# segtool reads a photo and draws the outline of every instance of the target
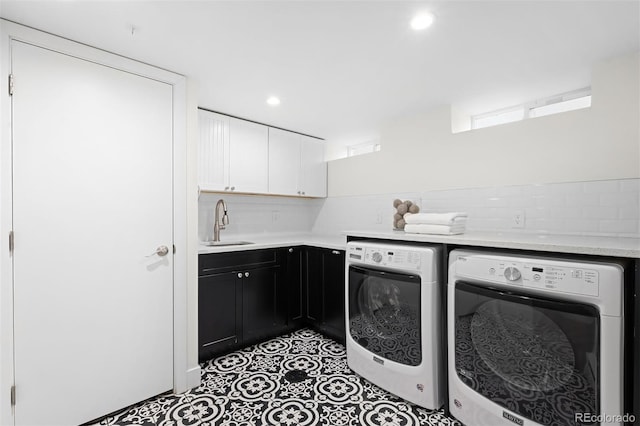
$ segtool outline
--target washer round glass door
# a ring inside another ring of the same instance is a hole
[[[457,375],[461,381],[478,393],[507,409],[540,424],[575,424],[576,413],[599,413],[599,313],[595,307],[576,303],[540,298],[462,282],[455,282],[455,366]]]
[[[349,332],[354,341],[377,356],[411,366],[418,366],[422,360],[421,340],[420,285],[420,276],[400,274],[368,268],[362,268],[351,265],[349,269]]]

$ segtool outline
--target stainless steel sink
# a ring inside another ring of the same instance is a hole
[[[254,244],[253,242],[247,241],[209,241],[202,243],[206,246],[228,246],[241,245],[245,245]]]

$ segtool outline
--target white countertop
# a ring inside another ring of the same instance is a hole
[[[307,245],[338,250],[344,250],[346,247],[346,235],[326,235],[306,233],[283,233],[279,234],[246,235],[241,237],[221,235],[221,241],[249,241],[253,244],[222,246],[207,246],[200,243],[199,250],[199,254],[216,253],[283,247],[303,245]]]
[[[426,234],[412,234],[401,231],[347,231],[346,235],[356,237],[374,238],[394,240],[473,246],[529,250],[534,251],[593,255],[615,257],[640,258],[640,239],[636,238],[557,235],[524,234],[520,233],[491,233],[467,232],[463,234],[450,236]]]
[[[248,235],[240,237],[222,235],[222,241],[251,241],[252,244],[244,245],[218,246],[214,247],[199,245],[199,254],[252,250],[302,245],[306,245],[341,250],[345,249],[347,236],[366,238],[421,242],[496,248],[520,249],[534,251],[632,258],[640,259],[640,239],[635,238],[582,236],[550,235],[511,233],[490,233],[468,232],[463,234],[451,236],[424,234],[410,234],[402,231],[358,230],[328,235],[308,233],[291,233]]]

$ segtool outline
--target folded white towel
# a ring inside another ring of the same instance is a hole
[[[467,212],[452,212],[450,213],[427,213],[405,214],[403,218],[404,218],[407,224],[423,224],[446,225],[450,225],[467,219]]]
[[[445,225],[419,224],[406,224],[404,230],[407,233],[431,234],[448,235],[455,235],[464,233],[465,229],[464,224],[451,226]]]

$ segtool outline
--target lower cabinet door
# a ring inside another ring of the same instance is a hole
[[[346,336],[345,313],[345,256],[344,251],[336,250],[323,250],[324,277],[324,325],[325,332],[335,339],[344,344]]]
[[[283,293],[283,277],[280,265],[253,269],[243,272],[243,343],[247,344],[263,338],[277,335],[286,328],[286,300]]]
[[[237,273],[233,272],[199,277],[198,305],[199,343],[199,358],[201,362],[217,354],[231,349],[241,344],[242,316],[242,280],[237,277]]]
[[[303,249],[299,247],[286,248],[285,263],[285,279],[286,283],[284,291],[286,294],[287,303],[288,307],[287,312],[287,327],[291,329],[302,326],[304,318],[303,305],[303,285],[304,281],[302,271],[302,259]]]
[[[323,273],[322,250],[314,247],[310,247],[305,250],[304,275],[304,285],[303,310],[307,324],[320,328],[323,321]]]

